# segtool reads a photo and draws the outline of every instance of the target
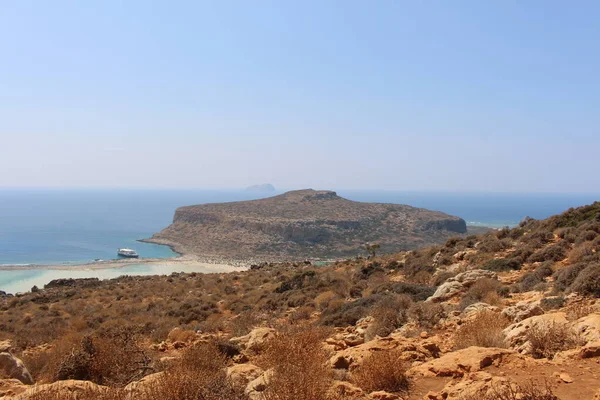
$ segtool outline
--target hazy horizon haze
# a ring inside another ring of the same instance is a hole
[[[569,4],[557,1],[451,2],[315,2],[148,2],[135,0],[126,2],[24,1],[0,5],[0,88],[1,187],[243,188],[258,183],[272,183],[277,188],[303,188],[472,192],[599,193],[600,175],[596,173],[600,135],[600,53],[596,51],[600,37],[600,3],[585,0]]]

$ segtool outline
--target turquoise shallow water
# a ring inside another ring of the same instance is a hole
[[[220,268],[209,264],[205,264],[196,266],[171,264],[137,264],[119,268],[93,269],[83,270],[79,269],[75,270],[42,269],[24,270],[6,270],[0,271],[0,289],[8,293],[15,293],[28,291],[34,286],[41,288],[52,280],[62,278],[87,278],[110,279],[125,275],[168,275],[174,272],[190,272],[209,273],[222,271]],[[231,270],[236,270],[232,266]]]

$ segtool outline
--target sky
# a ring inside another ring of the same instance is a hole
[[[0,187],[83,187],[234,188],[269,182],[277,187],[502,192],[600,192],[600,1],[465,1],[350,1],[134,1],[16,1],[0,3]]]

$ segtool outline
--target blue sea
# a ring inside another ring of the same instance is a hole
[[[138,239],[148,238],[171,223],[175,209],[180,206],[205,203],[248,200],[264,197],[264,194],[235,190],[157,190],[123,189],[0,189],[0,265],[29,264],[63,265],[88,263],[96,259],[115,259],[117,248],[126,247],[134,248],[143,258],[169,258],[177,255],[169,247],[137,242]],[[600,199],[598,194],[500,194],[338,190],[338,195],[358,201],[396,203],[437,210],[462,217],[471,225],[497,227],[517,225],[525,216],[541,219],[573,207],[584,205]],[[11,291],[15,282],[22,275],[28,282],[42,274],[43,270],[37,272],[23,271],[0,271],[0,290]],[[53,270],[52,276],[80,276],[73,271]],[[138,266],[120,273],[143,274]]]

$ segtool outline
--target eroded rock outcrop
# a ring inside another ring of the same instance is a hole
[[[491,271],[479,269],[475,269],[469,271],[463,272],[449,279],[437,288],[434,294],[426,300],[430,302],[440,302],[448,300],[458,295],[463,293],[478,280],[484,278],[497,279],[497,274]]]

